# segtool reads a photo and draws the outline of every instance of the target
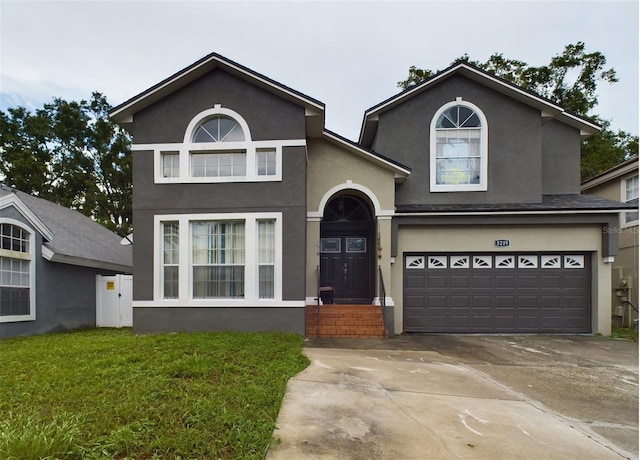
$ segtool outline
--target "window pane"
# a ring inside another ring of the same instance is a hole
[[[274,298],[274,266],[270,265],[264,265],[259,267],[259,298]]]
[[[163,177],[179,177],[179,152],[161,152],[162,162],[162,171]]]
[[[258,221],[258,263],[263,264],[273,264],[275,261],[275,222],[272,220]]]
[[[257,174],[260,176],[266,176],[275,175],[276,169],[276,154],[275,149],[258,149],[256,153]]]
[[[244,132],[240,126],[235,120],[225,117],[219,116],[210,119],[204,122],[195,130],[193,138],[193,143],[210,142],[240,142],[245,140]]]
[[[29,242],[29,233],[20,227],[19,226],[6,223],[0,224],[0,232],[1,236],[0,241],[0,249],[4,249],[14,251],[28,253],[29,249],[28,240]]]
[[[26,315],[30,314],[30,288],[20,288],[0,286],[0,316]]]
[[[179,266],[165,266],[163,276],[163,297],[166,299],[174,298],[178,298],[179,274]]]
[[[244,297],[245,227],[244,222],[233,222],[227,221],[213,222],[192,222],[193,296],[198,298],[219,297]]]
[[[163,225],[163,265],[162,269],[163,291],[163,298],[178,298],[179,274],[179,226],[178,222],[165,222]]]
[[[244,297],[244,266],[193,266],[193,298],[212,298],[216,297],[235,298]]]

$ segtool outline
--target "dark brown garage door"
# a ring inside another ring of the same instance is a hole
[[[429,253],[411,253],[404,256],[404,273],[403,320],[405,332],[464,333],[585,333],[591,332],[590,271],[588,254],[572,254],[562,253],[546,254],[524,253],[519,254]]]

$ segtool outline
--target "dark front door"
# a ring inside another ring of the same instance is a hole
[[[371,213],[368,206],[358,198],[345,196],[329,202],[321,227],[320,258],[320,274],[322,284],[332,286],[334,290],[334,303],[361,304],[367,304],[372,302],[373,297],[374,263],[375,243]]]

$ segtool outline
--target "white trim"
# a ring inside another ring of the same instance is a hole
[[[602,131],[599,126],[565,111],[563,107],[543,98],[529,92],[517,86],[511,86],[504,81],[490,74],[482,72],[463,63],[461,63],[428,79],[423,83],[419,84],[407,91],[399,94],[391,98],[384,103],[372,109],[366,111],[364,117],[363,126],[369,121],[374,121],[378,114],[386,109],[395,105],[406,99],[413,97],[414,93],[419,93],[427,89],[453,74],[460,72],[468,74],[465,76],[472,76],[476,82],[479,78],[491,83],[497,89],[502,89],[503,94],[511,93],[510,97],[517,95],[519,100],[527,101],[528,104],[539,109],[541,113],[541,117],[555,117],[566,118],[576,127],[587,127],[598,131]]]
[[[282,181],[282,168],[283,164],[282,155],[283,147],[306,147],[306,140],[301,139],[293,140],[277,140],[255,141],[244,143],[231,142],[217,143],[188,143],[138,144],[132,146],[132,151],[152,151],[154,156],[154,184],[183,183],[227,183],[250,182],[273,182]],[[217,149],[221,153],[229,149],[246,151],[247,158],[247,175],[243,176],[213,177],[191,177],[190,172],[190,154],[200,151],[214,154]],[[255,164],[255,154],[257,150],[263,148],[274,148],[276,155],[276,171],[275,175],[263,176],[257,175]],[[164,177],[162,170],[162,152],[179,152],[180,160],[179,175],[175,177]]]
[[[568,214],[614,214],[623,211],[622,209],[615,208],[617,209],[605,210],[570,210],[548,211],[498,211],[468,212],[428,212],[406,213],[396,213],[395,217],[428,217],[451,216],[482,216],[505,215],[512,215],[516,214],[521,215],[545,215]]]
[[[195,214],[171,214],[154,216],[153,301],[148,301],[148,306],[181,307],[263,307],[279,306],[283,304],[282,296],[283,246],[282,213],[273,212],[271,213],[217,213]],[[191,222],[198,221],[215,221],[230,220],[243,221],[245,225],[245,271],[244,298],[224,298],[194,299],[192,293],[192,275]],[[274,299],[263,299],[259,298],[258,286],[257,241],[256,229],[257,221],[270,219],[275,221]],[[179,283],[177,299],[162,299],[162,271],[163,243],[162,222],[179,222]]]
[[[307,305],[306,301],[278,301],[261,299],[254,303],[246,304],[234,304],[231,302],[227,302],[223,304],[194,303],[184,304],[174,299],[168,300],[164,300],[157,301],[133,301],[133,307],[136,308],[197,308],[234,308],[238,307],[251,308],[272,308],[276,307],[291,308],[303,308]],[[314,299],[312,303],[316,303]]]
[[[400,173],[404,177],[410,175],[411,171],[401,167],[391,162],[373,154],[370,152],[357,146],[351,144],[331,133],[323,130],[323,135],[335,142],[346,148],[351,149],[363,155],[367,158],[382,164],[387,167],[393,169],[396,173]]]
[[[640,179],[639,175],[636,169],[636,174],[625,177],[620,179],[620,200],[622,203],[626,203],[629,201],[627,195],[627,181],[636,178],[638,181],[640,187]],[[626,216],[627,212],[635,212],[632,210],[628,210],[625,212],[620,213],[620,228],[626,228],[636,226],[638,226],[640,221],[636,220],[626,223]],[[636,208],[636,212],[638,211]]]
[[[183,142],[185,144],[191,144],[195,129],[203,122],[207,119],[217,116],[222,116],[230,118],[237,122],[242,129],[245,137],[243,144],[252,140],[250,130],[248,125],[242,116],[236,112],[230,109],[224,108],[219,104],[215,104],[213,108],[207,109],[195,115],[190,122],[185,131]]]
[[[10,206],[14,206],[18,212],[24,216],[27,220],[46,240],[50,241],[54,238],[54,234],[28,207],[23,201],[19,199],[15,193],[12,193],[0,198],[0,210]]]
[[[623,163],[614,167],[595,177],[586,181],[581,184],[581,193],[616,178],[621,177],[630,173],[638,173],[638,160],[636,157],[635,161],[628,160],[628,163]]]
[[[239,73],[254,80],[258,81],[264,85],[276,90],[317,109],[321,114],[325,108],[319,104],[292,92],[285,87],[273,83],[258,75],[247,71],[215,55],[211,55],[208,59],[206,58],[198,65],[184,69],[163,84],[158,86],[152,90],[141,94],[130,100],[130,102],[114,111],[110,115],[111,118],[117,118],[120,113],[125,113],[145,99],[153,99],[154,94],[164,92],[165,88],[172,86],[190,74],[197,73],[202,67],[211,66],[213,61],[217,64],[212,68],[221,67],[229,68]],[[121,122],[126,120],[116,120]]]
[[[353,183],[350,179],[343,184],[339,184],[333,187],[325,193],[320,201],[319,206],[317,211],[311,211],[307,212],[307,220],[318,218],[322,218],[324,214],[324,210],[327,204],[336,193],[346,190],[356,190],[361,192],[367,196],[373,205],[376,218],[383,217],[390,217],[394,216],[395,212],[394,210],[383,210],[377,197],[373,191],[364,185]]]
[[[440,107],[435,113],[431,121],[429,129],[430,143],[429,159],[430,171],[430,192],[487,191],[488,175],[488,123],[486,117],[479,107],[472,103],[464,100],[459,96],[453,101],[449,102]],[[480,180],[479,184],[463,184],[459,185],[437,184],[437,138],[436,133],[437,129],[436,125],[438,119],[442,113],[450,108],[458,105],[470,108],[480,119],[481,124],[480,133]]]
[[[26,321],[34,321],[36,318],[36,268],[35,245],[35,231],[25,223],[11,218],[0,217],[0,223],[5,223],[17,226],[29,233],[29,253],[18,253],[15,255],[21,255],[20,260],[29,260],[29,315],[22,315],[0,316],[0,323],[6,323]],[[12,258],[11,253],[15,251],[6,251],[8,253],[5,256],[5,250],[0,250],[0,256]]]

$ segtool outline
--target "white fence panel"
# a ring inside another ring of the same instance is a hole
[[[132,275],[120,275],[106,276],[98,275],[96,278],[96,327],[132,327]]]

